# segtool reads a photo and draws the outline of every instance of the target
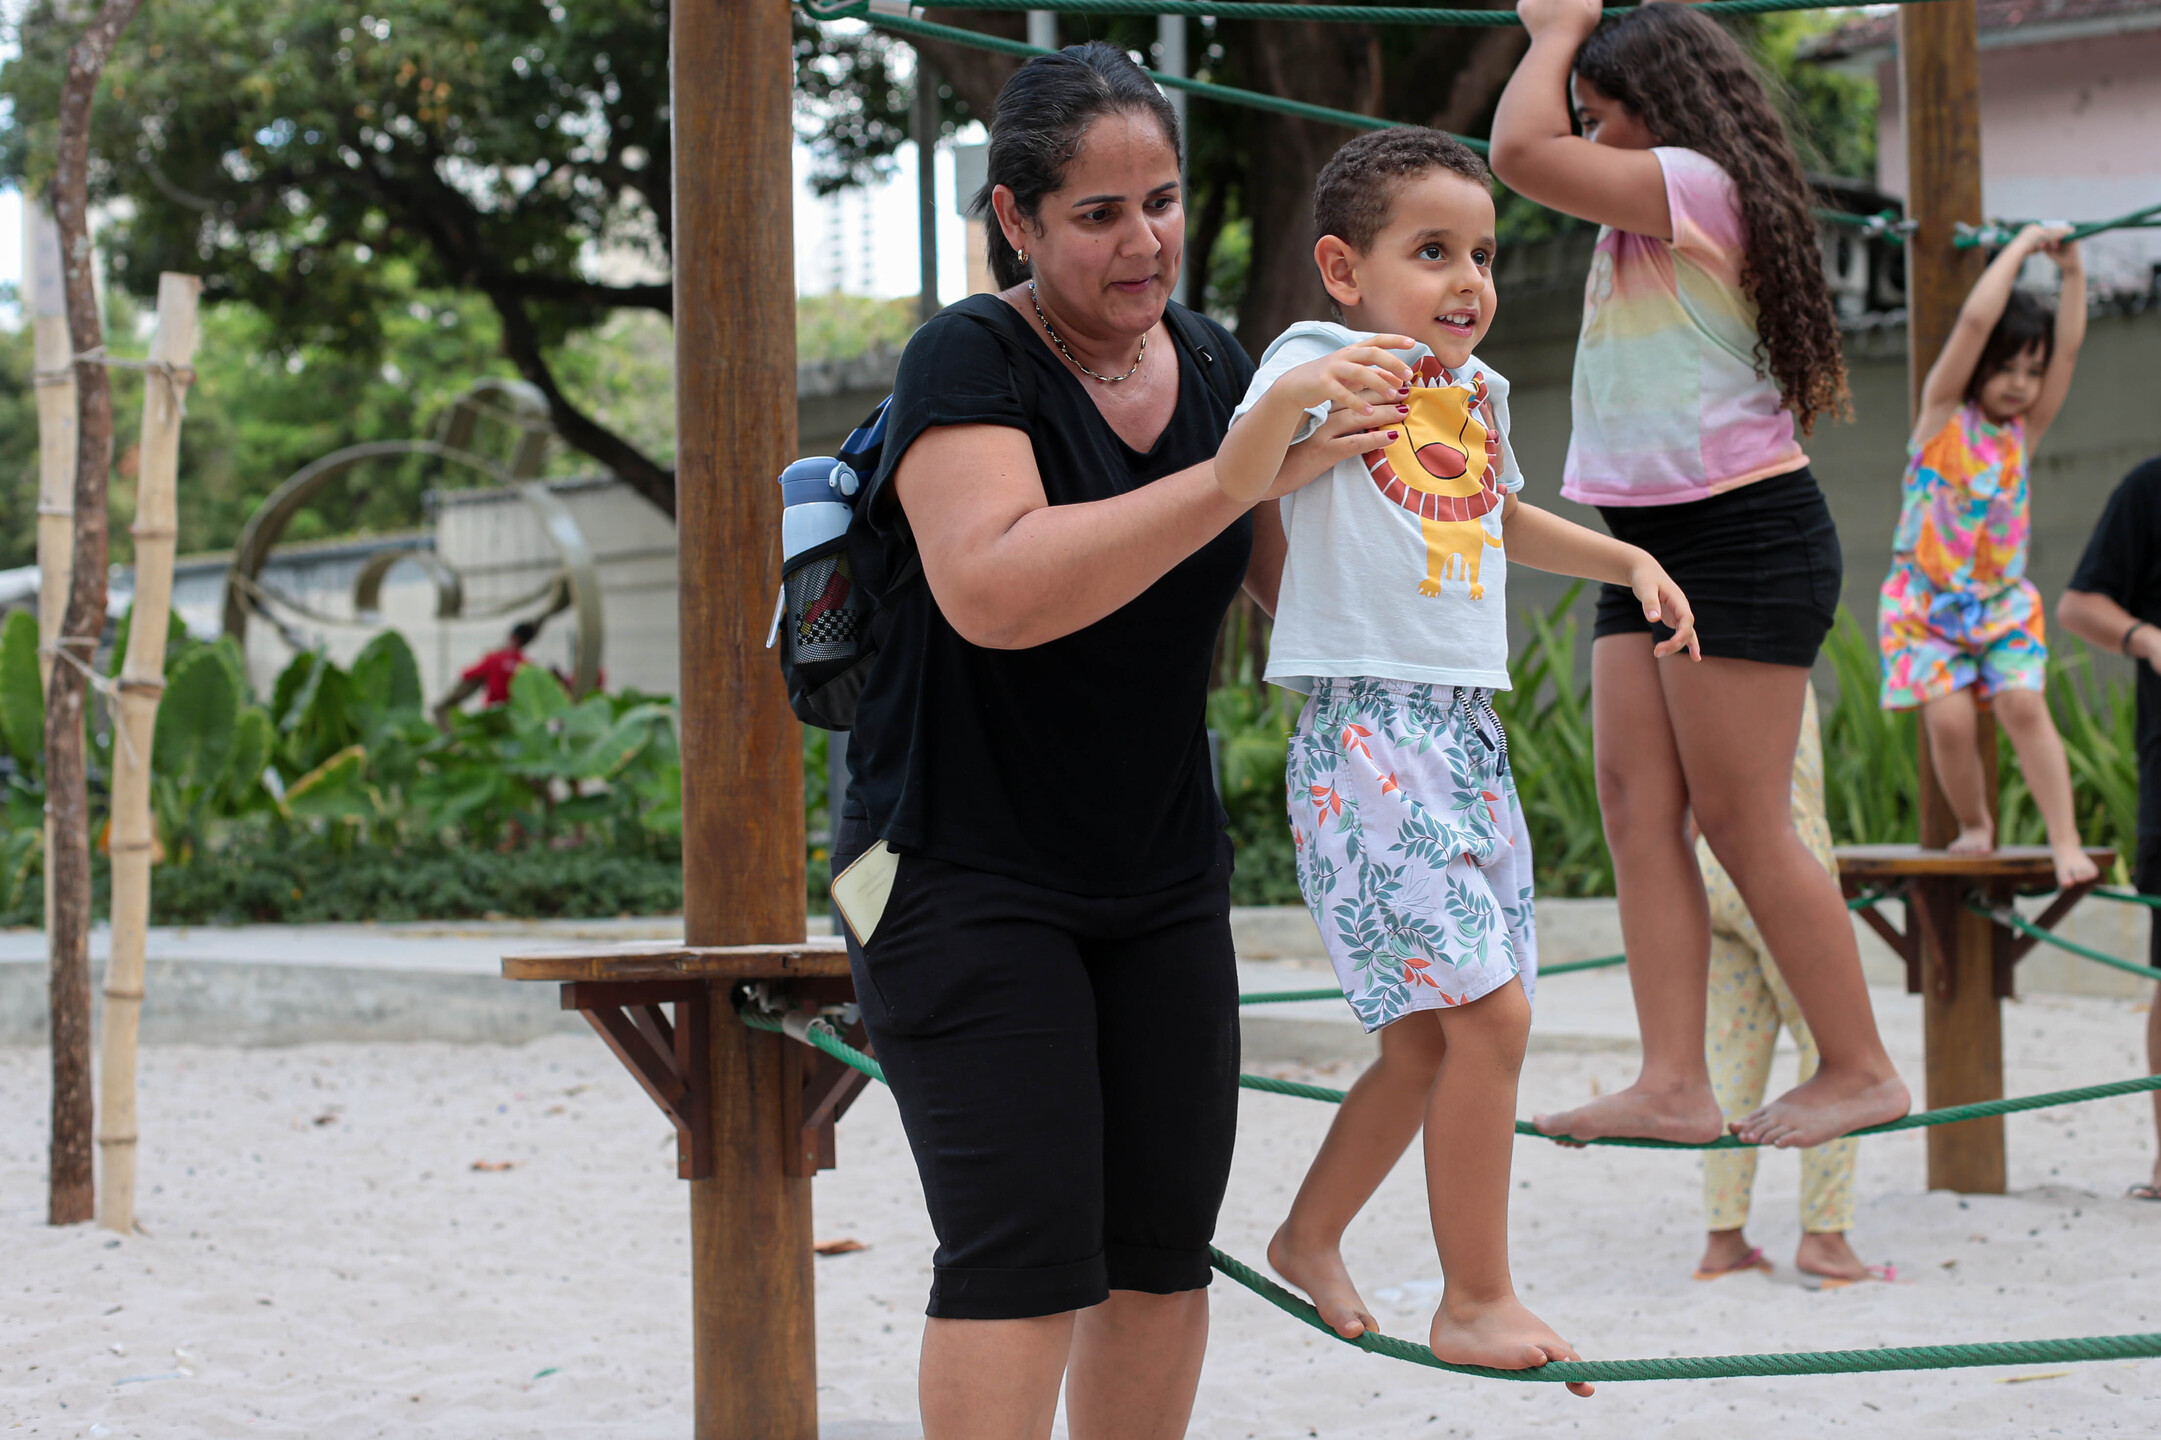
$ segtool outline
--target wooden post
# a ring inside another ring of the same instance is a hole
[[[40,453],[37,546],[39,573],[39,670],[42,694],[49,693],[53,654],[69,593],[72,565],[77,401],[62,279],[58,229],[48,209],[28,198],[23,205],[24,224],[23,261],[35,338],[36,397]],[[53,865],[42,866],[46,916],[53,914]],[[49,813],[44,820],[44,854],[52,854],[52,826]]]
[[[796,422],[792,216],[792,34],[787,0],[678,0],[670,12],[679,553],[686,941],[705,945],[799,940],[805,933],[806,893],[800,729],[788,708],[774,659],[762,646],[778,592],[779,472],[794,455]],[[691,1182],[696,1440],[817,1440],[809,1181],[786,1173],[783,1037],[746,1029],[734,1018],[730,985],[711,986],[714,1176]]]
[[[196,277],[167,272],[160,277],[156,327],[147,358],[174,369],[145,375],[136,514],[131,530],[135,543],[135,590],[115,725],[110,833],[112,943],[104,987],[99,1145],[102,1163],[97,1206],[101,1225],[124,1234],[134,1230],[137,1146],[137,1042],[142,1001],[154,839],[150,790],[153,739],[164,674],[177,529],[176,480],[183,402],[198,336],[197,305],[201,282]]]
[[[1907,154],[1907,216],[1918,223],[1907,244],[1910,413],[1917,415],[1921,388],[1986,260],[1979,249],[1954,247],[1955,225],[1982,221],[1976,0],[1939,0],[1932,4],[1903,6],[1898,12],[1902,118]],[[1992,929],[1988,921],[1965,910],[1965,882],[1947,878],[1915,882],[1916,902],[1930,906],[1935,922],[1923,967],[1928,1106],[1935,1108],[2002,1096],[2001,1031],[1993,980]],[[1965,1192],[2001,1193],[2005,1186],[2003,1121],[1999,1118],[1928,1130],[1928,1185]],[[1925,731],[1918,728],[1922,848],[1942,848],[1957,834],[1956,821],[1936,779]],[[1997,789],[1995,726],[1983,710],[1976,730],[1994,812]]]

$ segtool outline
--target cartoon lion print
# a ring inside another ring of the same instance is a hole
[[[1418,515],[1427,556],[1427,573],[1418,586],[1420,595],[1439,596],[1446,581],[1467,582],[1469,598],[1479,600],[1485,593],[1479,577],[1483,549],[1502,546],[1501,538],[1488,532],[1482,518],[1502,503],[1498,431],[1483,374],[1475,375],[1467,388],[1429,355],[1416,363],[1409,400],[1410,413],[1393,444],[1363,456],[1374,482],[1388,500]]]

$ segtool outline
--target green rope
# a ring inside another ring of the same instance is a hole
[[[1851,1132],[1856,1137],[1933,1127],[2039,1109],[2161,1090],[2161,1074],[2027,1096],[1995,1099],[1922,1112]],[[1756,1147],[1728,1133],[1710,1142],[1680,1142],[1634,1137],[1611,1137],[1582,1141],[1541,1131],[1527,1121],[1515,1121],[1515,1134],[1573,1145],[1601,1145],[1628,1148],[1687,1150],[1730,1150]],[[1346,1092],[1304,1082],[1250,1074],[1240,1076],[1241,1088],[1328,1103],[1341,1103]]]
[[[2150,981],[2161,981],[2161,971],[2150,966],[2122,959],[2063,938],[2030,922],[2007,907],[1993,910],[1983,905],[1968,903],[1975,913],[1986,915],[2035,940],[2094,962],[2114,968]],[[2123,898],[2110,894],[2107,898]]]
[[[2161,1335],[2129,1335],[1818,1352],[1549,1363],[1536,1369],[1508,1370],[1445,1363],[1423,1346],[1370,1332],[1345,1344],[1394,1359],[1461,1374],[1512,1381],[1555,1383],[1805,1375],[2139,1359],[2161,1356]],[[1211,1246],[1213,1268],[1309,1326],[1342,1341],[1311,1305],[1232,1256]],[[825,1019],[813,1019],[800,1037],[817,1049],[883,1084],[886,1078],[878,1061],[842,1041]],[[2000,1101],[1930,1113],[1947,1117],[1996,1105],[1996,1114],[2058,1100],[2065,1102],[2161,1087],[2161,1076],[2016,1101]],[[1254,1076],[1241,1076],[1242,1086],[1340,1102],[1342,1091]],[[779,1017],[746,1008],[737,1012],[745,1026],[770,1033],[789,1033]],[[1918,1116],[1857,1134],[1950,1120]]]
[[[2065,238],[2066,243],[2078,241],[2107,231],[2124,228],[2151,228],[2161,220],[2161,204],[2155,204],[2110,220],[2089,222],[2075,226]],[[1979,227],[1960,225],[1952,242],[1956,248],[2003,245],[2013,238],[2025,222],[1994,221]]]
[[[1346,1341],[1323,1320],[1313,1306],[1235,1258],[1211,1246],[1213,1268],[1296,1319],[1345,1344],[1389,1358],[1459,1374],[1529,1383],[1607,1382],[1839,1374],[2139,1359],[2161,1356],[2161,1333],[1834,1351],[1597,1361],[1551,1362],[1536,1369],[1508,1370],[1440,1362],[1424,1345],[1370,1332]]]
[[[931,0],[937,8],[997,12],[1043,10],[1066,15],[1212,17],[1219,21],[1310,21],[1355,24],[1472,27],[1513,27],[1523,23],[1512,9],[1460,9],[1407,6],[1334,5],[1206,0]],[[1697,7],[1711,14],[1746,15],[1787,11],[1857,8],[1882,3],[1878,0],[1712,0]],[[805,7],[817,20],[862,19],[881,25],[887,16],[872,13],[868,0],[806,0]],[[1608,6],[1607,16],[1623,15],[1637,6]]]
[[[1373,130],[1396,127],[1400,122],[1149,70],[1144,72],[1160,86],[1178,89],[1224,103],[1272,111],[1355,129]],[[1030,59],[1055,52],[1018,41],[927,21],[879,14],[859,16],[875,26],[905,36],[917,36]],[[1458,136],[1462,142],[1482,154],[1489,148],[1485,140]]]
[[[2155,908],[2161,908],[2161,895],[2149,895],[2107,888],[2098,888],[2088,892],[2091,897]]]
[[[1305,990],[1242,993],[1239,997],[1240,1005],[1318,1001],[1341,998],[1340,986]],[[1537,975],[1542,978],[1625,965],[1628,961],[1625,953],[1541,966]],[[1848,911],[1857,911],[1880,902],[1887,897],[1879,892],[1869,892],[1846,902]]]

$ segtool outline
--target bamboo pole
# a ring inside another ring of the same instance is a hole
[[[50,692],[50,674],[72,575],[74,469],[76,457],[76,393],[62,279],[58,228],[48,208],[31,200],[23,205],[24,227],[23,254],[27,292],[35,334],[36,399],[40,453],[37,543],[39,574],[39,670],[42,696]],[[41,864],[45,904],[43,913],[49,916],[53,908],[53,866]],[[49,814],[43,820],[43,853],[52,853],[52,827]]]
[[[95,1162],[89,949],[91,918],[90,825],[84,733],[90,667],[107,615],[107,499],[112,443],[111,390],[100,355],[105,340],[98,305],[87,192],[91,115],[100,76],[118,37],[139,8],[142,0],[106,0],[71,47],[59,101],[55,161],[49,192],[59,233],[68,329],[78,397],[71,582],[55,652],[65,660],[49,673],[46,702],[46,777],[50,840],[45,858],[51,880],[46,924],[53,1081],[48,1218],[56,1226],[94,1219]]]
[[[154,731],[163,682],[177,531],[176,477],[184,399],[198,337],[199,278],[168,272],[160,275],[156,329],[147,359],[158,368],[145,375],[136,516],[130,531],[135,543],[135,586],[129,637],[116,709],[110,840],[112,935],[105,985],[102,1038],[99,1215],[103,1227],[127,1234],[134,1229],[137,1147],[137,1044],[142,1000],[154,838],[150,789]]]

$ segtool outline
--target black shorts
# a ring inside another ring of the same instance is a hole
[[[847,939],[862,1016],[900,1110],[938,1242],[927,1314],[946,1319],[1015,1319],[1061,1313],[1101,1303],[1112,1289],[1168,1294],[1206,1287],[1211,1277],[1209,1247],[1230,1171],[1237,1117],[1239,1048],[1237,981],[1229,924],[1230,843],[1224,839],[1217,863],[1200,877],[1139,897],[1081,897],[913,853],[903,854],[868,946]],[[836,850],[836,872],[870,845],[867,824],[846,821]]]
[[[1704,656],[1804,667],[1812,665],[1835,619],[1843,576],[1842,554],[1830,510],[1807,467],[1696,501],[1665,506],[1600,507],[1600,513],[1613,536],[1649,551],[1689,598]],[[1646,632],[1662,643],[1673,631],[1645,620],[1640,603],[1628,588],[1609,584],[1601,587],[1593,637]]]
[[[2137,842],[2137,853],[2134,872],[2134,886],[2139,893],[2150,895],[2161,894],[2161,835],[2139,835]],[[2151,921],[2149,939],[2149,965],[2161,970],[2161,912],[2149,912]]]

